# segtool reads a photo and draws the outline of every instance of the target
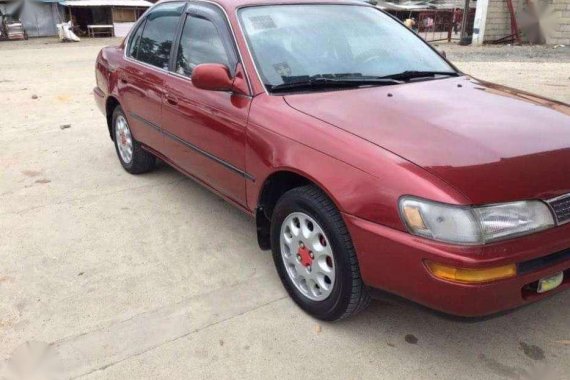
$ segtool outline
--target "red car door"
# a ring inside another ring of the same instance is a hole
[[[137,29],[131,35],[126,50],[124,66],[118,75],[119,79],[118,88],[121,103],[127,115],[132,132],[137,140],[159,151],[163,149],[163,143],[164,139],[161,133],[161,116],[165,82],[167,78],[171,51],[180,19],[186,4],[179,1],[156,6],[138,25]]]
[[[245,181],[253,179],[245,170],[245,149],[246,127],[251,97],[230,92],[221,92],[198,89],[191,83],[192,69],[201,63],[217,63],[227,65],[232,75],[241,69],[233,38],[224,15],[215,6],[205,3],[189,5],[180,27],[180,35],[175,47],[176,52],[172,59],[170,76],[166,83],[162,114],[166,151],[166,155],[182,170],[198,178],[218,191],[240,204],[245,205]]]

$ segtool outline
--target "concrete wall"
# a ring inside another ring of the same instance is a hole
[[[511,34],[511,18],[506,0],[479,0],[477,3],[477,10],[475,18],[474,44],[480,44],[491,41],[496,40]],[[515,12],[522,7],[524,0],[513,0],[513,5]]]
[[[552,0],[552,17],[555,21],[555,25],[553,25],[551,32],[546,36],[547,44],[557,44],[570,45],[570,0]]]
[[[487,25],[485,35],[485,40],[488,41],[496,40],[511,34],[511,16],[507,5],[507,1],[503,0],[490,0],[487,15]],[[515,12],[522,7],[522,0],[513,0],[513,5]]]
[[[496,40],[511,34],[511,18],[506,0],[478,0],[473,42],[475,44],[480,44]],[[544,29],[547,44],[570,44],[570,0],[534,0],[535,3],[539,2],[546,2],[550,4],[548,10],[545,14],[545,19],[549,21],[549,26]],[[526,0],[512,0],[519,24],[524,19],[523,12]]]

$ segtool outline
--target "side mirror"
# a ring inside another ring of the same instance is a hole
[[[235,78],[232,78],[229,70],[227,66],[220,64],[208,63],[198,65],[193,69],[191,77],[193,85],[197,88],[213,91],[230,91],[236,94],[245,95],[249,95],[249,90],[242,65],[239,63],[236,65]]]
[[[195,86],[204,90],[217,91],[231,91],[233,88],[233,80],[230,74],[230,70],[225,65],[221,65],[217,63],[205,63],[195,67],[192,71],[192,82]]]
[[[201,64],[195,67],[192,72],[191,79],[195,87],[206,90],[217,91],[231,91],[233,88],[233,80],[230,75],[229,69],[225,65],[219,64],[212,64],[209,63],[205,64]]]
[[[440,50],[439,52],[440,54],[443,58],[447,58],[446,52],[444,50]]]

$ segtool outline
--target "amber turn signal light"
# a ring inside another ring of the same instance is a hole
[[[431,273],[438,278],[454,282],[469,284],[473,284],[484,283],[508,278],[515,277],[517,273],[516,265],[512,264],[495,267],[472,269],[474,268],[459,268],[427,261],[426,264]]]

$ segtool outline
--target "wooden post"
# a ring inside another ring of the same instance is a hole
[[[462,25],[460,37],[460,45],[469,45],[471,42],[467,33],[468,18],[470,13],[470,0],[465,0],[465,3],[463,13]]]
[[[114,22],[114,18],[115,8],[113,5],[111,8],[111,24],[113,25],[112,32],[112,37],[115,37]]]

